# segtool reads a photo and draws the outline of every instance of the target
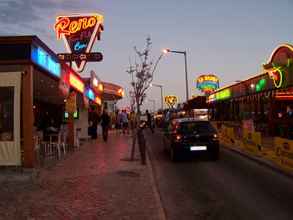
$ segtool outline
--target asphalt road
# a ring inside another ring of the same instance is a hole
[[[251,219],[280,220],[293,219],[293,179],[270,169],[238,154],[229,150],[221,148],[221,153],[220,160],[215,162],[208,161],[206,158],[201,157],[190,159],[176,163],[171,162],[168,155],[163,150],[162,134],[159,132],[152,134],[149,132],[145,132],[156,181],[166,215],[169,220],[207,219],[240,220],[244,219],[253,220]]]

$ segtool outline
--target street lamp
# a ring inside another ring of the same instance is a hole
[[[149,99],[149,101],[153,103],[153,112],[155,112],[156,100],[152,99]]]
[[[163,49],[162,51],[164,54],[171,53],[183,54],[184,55],[185,63],[185,75],[186,91],[186,102],[188,101],[189,97],[188,79],[187,68],[187,56],[186,51],[181,51],[171,50],[167,48],[168,49]]]
[[[161,109],[163,110],[164,109],[163,102],[164,104],[163,99],[163,85],[151,83],[150,86],[153,87],[151,86],[159,87],[161,91]]]

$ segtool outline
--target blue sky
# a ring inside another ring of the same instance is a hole
[[[209,73],[216,74],[221,80],[220,85],[225,86],[237,80],[244,79],[261,71],[261,64],[267,60],[273,49],[282,43],[293,43],[293,0],[207,0],[203,1],[195,0],[150,0],[146,1],[134,0],[47,0],[0,0],[0,35],[20,35],[25,34],[36,35],[56,52],[64,52],[65,48],[63,42],[56,39],[53,27],[56,16],[62,14],[93,12],[102,13],[105,19],[104,24],[105,30],[102,34],[102,40],[95,44],[94,50],[102,51],[104,55],[103,63],[88,63],[84,75],[93,68],[102,80],[113,82],[128,88],[130,79],[126,71],[129,64],[129,56],[134,60],[134,54],[133,47],[143,48],[146,38],[149,34],[152,39],[152,56],[155,61],[162,49],[167,47],[176,50],[186,50],[187,52],[190,94],[200,94],[195,88],[195,80],[198,75]],[[160,62],[154,78],[154,83],[163,84],[165,95],[177,95],[182,102],[185,98],[184,63],[183,56],[175,54],[167,54]],[[150,88],[148,92],[149,99],[155,99],[158,108],[160,105],[160,88]],[[128,105],[128,98],[120,102],[121,107]],[[147,101],[144,108],[152,108],[152,103]]]

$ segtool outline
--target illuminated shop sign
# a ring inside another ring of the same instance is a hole
[[[50,55],[44,50],[40,47],[34,47],[33,45],[32,49],[31,56],[32,61],[46,70],[53,75],[59,78],[60,78],[61,74],[61,67],[60,63],[54,60],[51,55]]]
[[[94,101],[96,104],[101,105],[102,103],[102,102],[101,98],[97,96]]]
[[[177,96],[171,95],[167,95],[169,96],[165,96],[165,102],[169,107],[173,107],[178,103],[178,99]]]
[[[215,94],[216,100],[223,100],[227,99],[231,97],[231,90],[229,89],[223,89],[225,90],[220,91]]]
[[[211,103],[209,102],[214,102],[216,99],[215,94],[212,94],[208,96],[208,102]]]
[[[280,88],[282,85],[283,84],[284,70],[282,67],[273,67],[268,73],[269,76],[273,81],[276,88]]]
[[[208,94],[214,91],[219,88],[219,78],[217,76],[210,74],[208,75],[202,75],[197,78],[196,82],[196,86],[198,89],[206,94]]]
[[[256,92],[259,92],[265,89],[266,85],[266,79],[260,79],[257,83],[255,87]]]
[[[81,93],[85,92],[84,91],[84,84],[80,78],[76,75],[72,73],[70,73],[69,76],[69,84],[74,88]]]
[[[118,88],[117,94],[122,97],[124,97],[125,93],[124,95],[124,91],[121,87],[119,90]]]
[[[82,72],[85,66],[88,57],[91,57],[89,54],[96,39],[96,38],[100,39],[100,35],[103,30],[103,16],[98,14],[87,14],[83,15],[61,16],[56,17],[55,30],[57,39],[63,38],[68,52],[73,55],[69,55],[72,60],[76,65],[77,71]],[[93,56],[92,59],[102,61],[102,56],[100,53],[95,56]],[[67,57],[63,54],[64,59]]]
[[[93,101],[95,101],[95,95],[92,89],[88,88],[85,93],[86,97]]]
[[[91,74],[90,83],[91,88],[96,92],[94,93],[100,94],[104,91],[104,87],[101,81],[94,71],[92,70],[91,69],[90,74]]]

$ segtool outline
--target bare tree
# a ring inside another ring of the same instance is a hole
[[[144,50],[140,51],[135,46],[134,48],[135,54],[139,61],[138,63],[135,58],[134,67],[129,58],[129,68],[126,72],[131,75],[131,88],[132,86],[131,96],[133,107],[136,103],[136,122],[140,122],[140,116],[141,110],[140,108],[144,101],[146,97],[146,92],[150,85],[153,79],[154,73],[161,58],[163,54],[159,56],[156,62],[153,62],[150,57],[151,46],[152,42],[150,37],[147,37],[146,41],[146,45]],[[131,154],[131,160],[134,160],[135,146],[136,140],[137,140],[141,156],[142,162],[145,165],[145,143],[143,134],[141,129],[139,129],[139,123],[136,123],[136,126],[133,131],[133,138]]]
[[[141,51],[139,51],[135,45],[134,49],[136,57],[138,57],[139,62],[135,61],[134,65],[132,65],[130,59],[129,62],[129,68],[126,72],[130,74],[132,78],[131,85],[136,105],[136,110],[138,115],[140,115],[140,108],[144,101],[146,97],[146,92],[149,87],[151,82],[152,82],[154,73],[160,60],[161,59],[163,54],[160,55],[158,59],[154,63],[150,58],[150,54],[152,42],[150,37],[148,37],[147,36],[145,49]]]

